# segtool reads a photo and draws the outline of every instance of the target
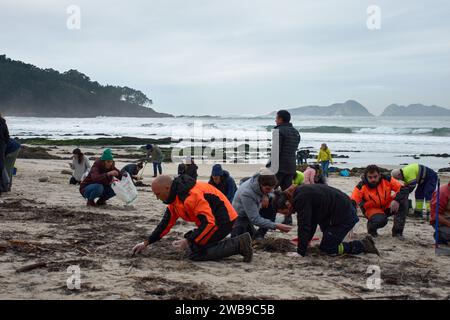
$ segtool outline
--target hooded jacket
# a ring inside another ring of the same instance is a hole
[[[83,196],[86,186],[93,184],[101,184],[105,186],[109,186],[111,184],[114,177],[106,175],[109,172],[115,170],[120,173],[117,179],[121,179],[122,177],[120,170],[115,167],[115,164],[111,169],[107,170],[104,166],[102,160],[97,159],[92,166],[86,178],[81,182],[80,187],[80,192]]]
[[[263,218],[260,214],[261,205],[263,194],[260,187],[258,180],[260,174],[257,174],[252,177],[241,184],[237,191],[233,200],[233,206],[237,212],[240,218],[248,218],[252,224],[260,227],[273,230],[276,229],[276,224],[270,220]]]
[[[233,178],[231,177],[229,172],[223,169],[223,173],[221,181],[219,184],[215,184],[214,180],[210,176],[209,184],[210,184],[215,187],[223,193],[227,198],[230,202],[232,202],[234,198],[234,196],[237,190],[237,187],[235,182]]]
[[[365,176],[363,176],[361,181],[354,189],[352,193],[351,198],[355,206],[359,205],[362,211],[369,220],[374,214],[384,214],[385,210],[389,208],[393,200],[400,202],[408,198],[409,192],[408,187],[404,187],[398,180],[386,175],[381,175],[380,182],[375,186],[370,186]]]
[[[200,246],[206,245],[214,233],[222,226],[228,225],[236,220],[237,214],[228,199],[217,189],[205,182],[196,181],[191,177],[187,175],[181,175],[172,182],[169,198],[164,202],[168,205],[161,221],[148,238],[150,244],[158,241],[169,232],[179,218],[189,222],[194,222],[197,228],[185,234],[185,238],[192,244]]]

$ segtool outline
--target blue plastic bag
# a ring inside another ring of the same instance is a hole
[[[351,176],[350,175],[350,171],[346,169],[340,171],[340,176],[347,177]]]

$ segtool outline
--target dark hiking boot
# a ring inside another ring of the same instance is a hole
[[[106,205],[106,199],[103,198],[99,198],[97,201],[97,206],[102,206]]]
[[[90,207],[96,207],[96,204],[94,200],[88,200],[87,202],[87,206]]]
[[[251,237],[249,233],[246,233],[239,236],[238,235],[239,247],[239,252],[244,258],[244,262],[248,263],[252,261],[253,254],[252,241]]]
[[[371,253],[375,254],[379,256],[380,255],[378,250],[375,245],[375,243],[372,237],[370,236],[366,236],[365,238],[361,240],[362,243],[364,248],[364,252],[367,253]]]
[[[402,233],[403,232],[393,230],[392,233],[392,237],[396,238],[402,241],[406,240],[405,239]]]

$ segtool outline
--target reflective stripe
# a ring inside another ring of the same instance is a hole
[[[338,248],[338,252],[339,254],[343,254],[344,252],[344,246],[341,242],[341,244],[339,244]]]

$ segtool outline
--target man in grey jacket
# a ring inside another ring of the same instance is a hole
[[[283,232],[289,232],[292,227],[284,224],[278,224],[274,222],[275,218],[276,212],[269,217],[263,217],[260,213],[263,197],[266,196],[273,191],[278,182],[274,174],[268,170],[264,170],[264,171],[253,176],[242,184],[237,191],[233,200],[232,204],[238,214],[237,220],[231,233],[232,238],[248,232],[249,232],[253,239],[256,234],[255,226],[264,229],[276,230],[277,229]]]

